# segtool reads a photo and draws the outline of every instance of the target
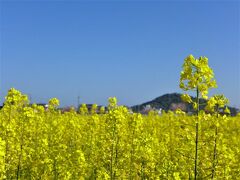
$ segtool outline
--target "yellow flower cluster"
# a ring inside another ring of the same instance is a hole
[[[211,88],[216,88],[217,86],[214,76],[213,70],[209,67],[207,58],[202,56],[198,59],[194,58],[194,56],[193,55],[189,55],[184,61],[183,67],[183,71],[181,72],[180,83],[180,88],[187,91],[188,90],[198,89],[199,93],[201,94],[204,99],[207,99],[208,89]]]

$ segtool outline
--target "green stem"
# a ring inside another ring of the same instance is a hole
[[[111,176],[111,180],[114,179],[114,150],[115,144],[116,138],[115,140],[116,126],[116,119],[114,118],[113,126],[112,135],[112,140],[111,155],[111,161],[110,170]]]
[[[135,129],[135,125],[133,125],[132,137],[131,142],[131,149],[130,164],[130,180],[134,179],[133,178],[133,174],[132,176],[133,173],[132,170],[133,172],[133,162],[134,148],[134,143]]]
[[[214,179],[216,168],[217,154],[217,141],[218,131],[218,127],[216,124],[215,128],[215,132],[214,147],[213,162],[212,170],[212,174],[211,178]],[[219,111],[219,107],[217,105],[217,123],[218,121],[219,112],[218,114]]]
[[[17,176],[16,180],[17,179],[19,179],[20,174],[21,170],[21,166],[22,156],[23,147],[24,141],[24,127],[23,120],[21,121],[20,122],[21,131],[20,129],[21,136],[20,143],[20,154],[18,160]]]
[[[197,179],[198,171],[197,169],[198,165],[198,143],[199,139],[198,141],[199,137],[199,121],[198,123],[199,119],[199,90],[197,86],[197,118],[196,125],[195,134],[196,132],[195,137],[195,156],[194,171],[194,178],[195,180]]]
[[[9,139],[8,134],[8,126],[6,129],[6,141],[5,139],[6,143],[5,156],[5,165],[6,175],[6,179],[7,179],[11,178],[9,176],[9,156],[8,158],[9,154],[8,155],[9,151],[9,144],[8,137]],[[8,120],[7,127],[10,123],[11,117],[12,105],[10,105],[10,108],[8,116]]]
[[[216,168],[217,153],[217,141],[218,129],[216,126],[215,133],[214,148],[213,162],[212,173],[212,179],[214,179]]]

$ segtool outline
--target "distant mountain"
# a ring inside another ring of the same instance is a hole
[[[179,108],[186,112],[190,113],[194,113],[194,110],[192,105],[188,103],[183,102],[181,98],[181,95],[183,94],[177,93],[172,93],[170,94],[166,94],[156,98],[148,102],[143,103],[143,104],[133,106],[130,108],[134,111],[132,112],[143,112],[147,109],[146,108],[150,109],[149,108],[158,110],[161,109],[165,111],[173,110],[171,111],[173,111]],[[235,116],[239,110],[238,109],[233,107],[229,107],[232,116]],[[200,99],[200,110],[204,109],[205,105],[207,101],[204,99]],[[196,100],[196,98],[194,97],[190,97],[194,100]]]

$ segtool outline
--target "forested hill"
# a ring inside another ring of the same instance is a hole
[[[177,93],[173,93],[169,94],[165,94],[152,100],[148,102],[142,103],[144,104],[136,105],[131,107],[134,112],[143,112],[146,108],[147,107],[153,109],[159,110],[160,108],[165,111],[173,110],[173,111],[179,108],[186,112],[191,113],[195,112],[194,111],[193,106],[190,104],[186,103],[182,101],[181,96],[183,94]],[[237,113],[238,111],[239,110],[233,107],[229,107],[232,116],[235,116]],[[204,109],[205,105],[207,101],[203,99],[200,99],[200,109]],[[194,100],[197,98],[191,97]]]

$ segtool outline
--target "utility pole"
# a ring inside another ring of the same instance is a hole
[[[80,96],[78,96],[77,99],[77,110],[79,108],[80,102]]]
[[[29,95],[29,99],[30,105],[32,101],[32,97],[30,93]]]

